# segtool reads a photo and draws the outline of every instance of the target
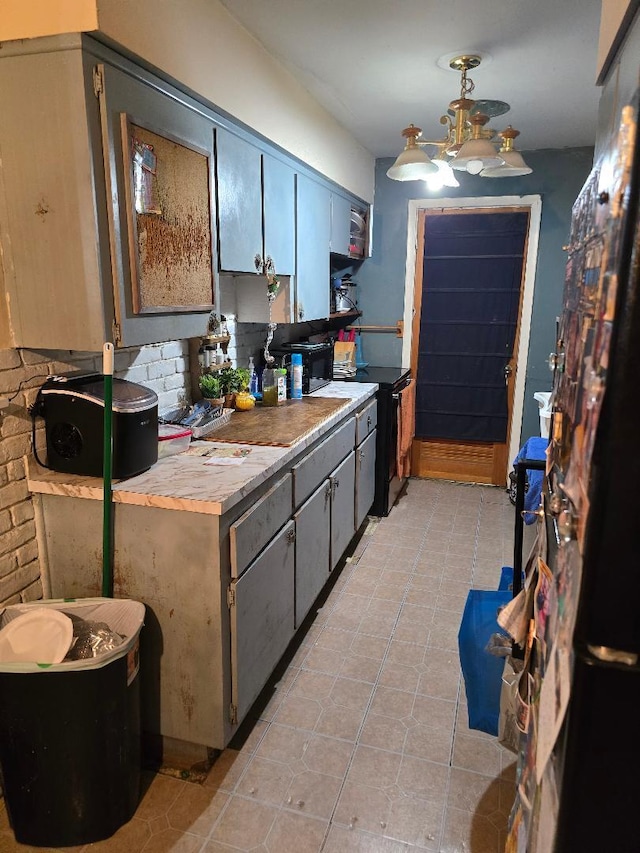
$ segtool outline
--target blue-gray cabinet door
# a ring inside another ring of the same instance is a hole
[[[296,525],[295,572],[295,624],[298,629],[329,577],[330,539],[330,517],[331,483],[327,478],[294,515]]]
[[[241,722],[277,664],[294,634],[294,574],[295,540],[294,524],[291,520],[273,539],[240,578],[231,582],[230,589],[231,659],[232,667],[232,702],[235,706],[237,721]]]
[[[219,127],[216,131],[216,159],[219,239],[219,262],[221,271],[256,273],[255,256],[262,258],[263,247],[262,224],[262,155],[259,149],[243,139]]]
[[[355,530],[357,531],[365,519],[373,503],[375,491],[375,476],[376,442],[377,433],[375,429],[356,449],[355,500]]]
[[[348,199],[333,192],[331,198],[331,231],[330,244],[331,252],[345,256],[349,255],[351,217],[351,204]]]
[[[295,171],[286,164],[267,154],[263,154],[264,257],[270,256],[273,260],[277,275],[293,275],[295,271]]]
[[[332,488],[331,513],[331,557],[330,561],[331,571],[335,568],[354,535],[355,527],[355,503],[354,499],[355,483],[355,454],[353,450],[349,455],[332,473],[330,477]]]
[[[322,186],[304,175],[298,174],[297,179],[296,213],[296,316],[298,321],[328,318],[330,308],[330,289],[329,285],[330,263],[330,235],[331,221],[330,210],[331,194],[328,188]]]

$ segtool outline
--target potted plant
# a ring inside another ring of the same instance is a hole
[[[226,367],[219,371],[219,376],[221,387],[221,392],[225,399],[225,406],[229,408],[234,408],[235,404],[235,397],[236,393],[248,389],[250,377],[249,370],[245,368],[238,368]]]
[[[223,397],[222,385],[220,377],[218,374],[205,373],[200,377],[199,382],[200,391],[205,399],[211,400],[212,404],[222,406],[224,402]]]

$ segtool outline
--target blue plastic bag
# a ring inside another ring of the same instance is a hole
[[[489,654],[486,649],[490,636],[495,633],[505,633],[499,628],[496,617],[498,609],[511,600],[512,594],[508,589],[496,590],[478,590],[471,589],[468,594],[458,635],[459,654],[465,685],[469,719],[469,728],[479,730],[497,736],[500,704],[501,681],[505,658]]]

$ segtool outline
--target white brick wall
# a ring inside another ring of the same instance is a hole
[[[9,407],[0,414],[0,606],[40,599],[43,595],[32,501],[28,491],[23,457],[31,451],[31,419],[27,408],[34,403],[38,389],[49,375],[76,370],[101,370],[102,354],[83,353],[68,351],[41,351],[8,349],[0,351],[0,396],[11,400]],[[154,390],[158,395],[160,412],[189,401],[190,389],[188,341],[174,341],[156,345],[117,351],[115,355],[115,376],[137,382]],[[44,444],[43,424],[38,420],[37,447],[42,450]]]

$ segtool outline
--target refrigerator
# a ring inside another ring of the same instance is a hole
[[[623,110],[619,128],[610,149],[596,163],[574,205],[565,276],[562,314],[557,321],[557,347],[551,357],[554,370],[551,436],[546,459],[545,485],[536,523],[537,539],[528,565],[529,603],[524,671],[517,689],[525,710],[520,734],[515,801],[511,812],[506,850],[510,853],[638,853],[640,849],[640,224],[637,205],[640,189],[638,94]]]

